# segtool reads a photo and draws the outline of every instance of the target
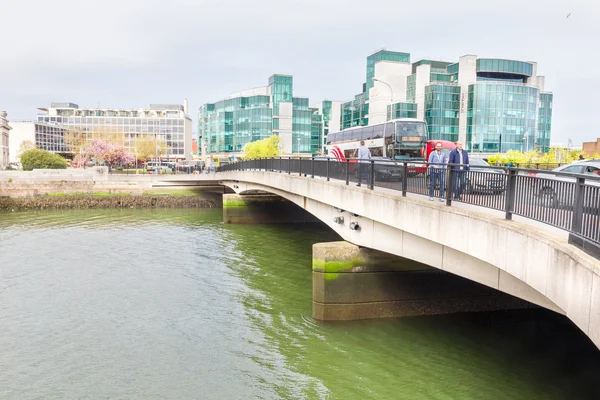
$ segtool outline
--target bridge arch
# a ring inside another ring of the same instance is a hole
[[[218,174],[219,182],[240,194],[260,191],[278,195],[305,209],[329,226],[348,242],[417,261],[502,291],[567,316],[600,348],[600,269],[595,259],[549,233],[526,224],[507,220],[487,214],[401,196],[381,190],[372,191],[345,185],[341,183],[290,175],[255,171],[232,171]],[[351,221],[359,224],[360,230],[349,229]]]

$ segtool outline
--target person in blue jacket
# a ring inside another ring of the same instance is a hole
[[[460,199],[462,188],[465,184],[465,172],[469,170],[469,160],[467,151],[463,149],[463,143],[460,141],[456,141],[456,148],[450,152],[449,159],[449,164],[457,164],[452,167],[454,170],[454,199]]]
[[[432,201],[434,200],[434,191],[436,184],[439,184],[439,200],[444,202],[444,178],[446,170],[445,165],[448,161],[447,157],[445,153],[441,152],[442,146],[442,142],[437,142],[435,151],[431,152],[428,160],[429,166],[430,177],[429,200]]]

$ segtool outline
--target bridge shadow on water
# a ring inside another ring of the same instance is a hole
[[[265,354],[274,351],[283,356],[283,362],[264,356],[257,356],[254,361],[272,370],[282,362],[287,368],[277,393],[283,398],[380,399],[578,399],[600,399],[600,352],[586,336],[565,317],[543,309],[504,311],[342,322],[318,322],[312,319],[312,279],[311,275],[312,247],[313,243],[341,240],[326,224],[295,224],[223,225],[228,237],[235,242],[235,249],[247,257],[248,265],[229,265],[251,290],[240,298],[252,323],[265,337],[264,346]],[[265,251],[264,243],[267,239],[270,250]]]

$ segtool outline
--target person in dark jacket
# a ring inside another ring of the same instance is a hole
[[[456,141],[456,148],[450,152],[449,159],[449,164],[456,164],[452,167],[454,170],[454,199],[460,199],[462,188],[465,184],[465,174],[469,169],[469,160],[467,151],[463,149],[463,143],[460,141]]]

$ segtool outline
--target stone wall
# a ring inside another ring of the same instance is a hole
[[[111,194],[119,194],[140,195],[152,186],[147,184],[125,183],[116,183],[85,181],[62,181],[58,180],[38,181],[29,181],[13,180],[9,178],[0,182],[0,197],[9,197],[13,198],[34,197],[43,195],[59,193],[70,194],[91,194],[101,192]]]
[[[221,207],[220,195],[208,193],[206,195],[200,196],[147,195],[133,196],[120,195],[112,196],[73,195],[65,196],[42,196],[22,198],[18,198],[0,197],[0,210],[37,209],[82,209],[105,208],[212,208]]]

